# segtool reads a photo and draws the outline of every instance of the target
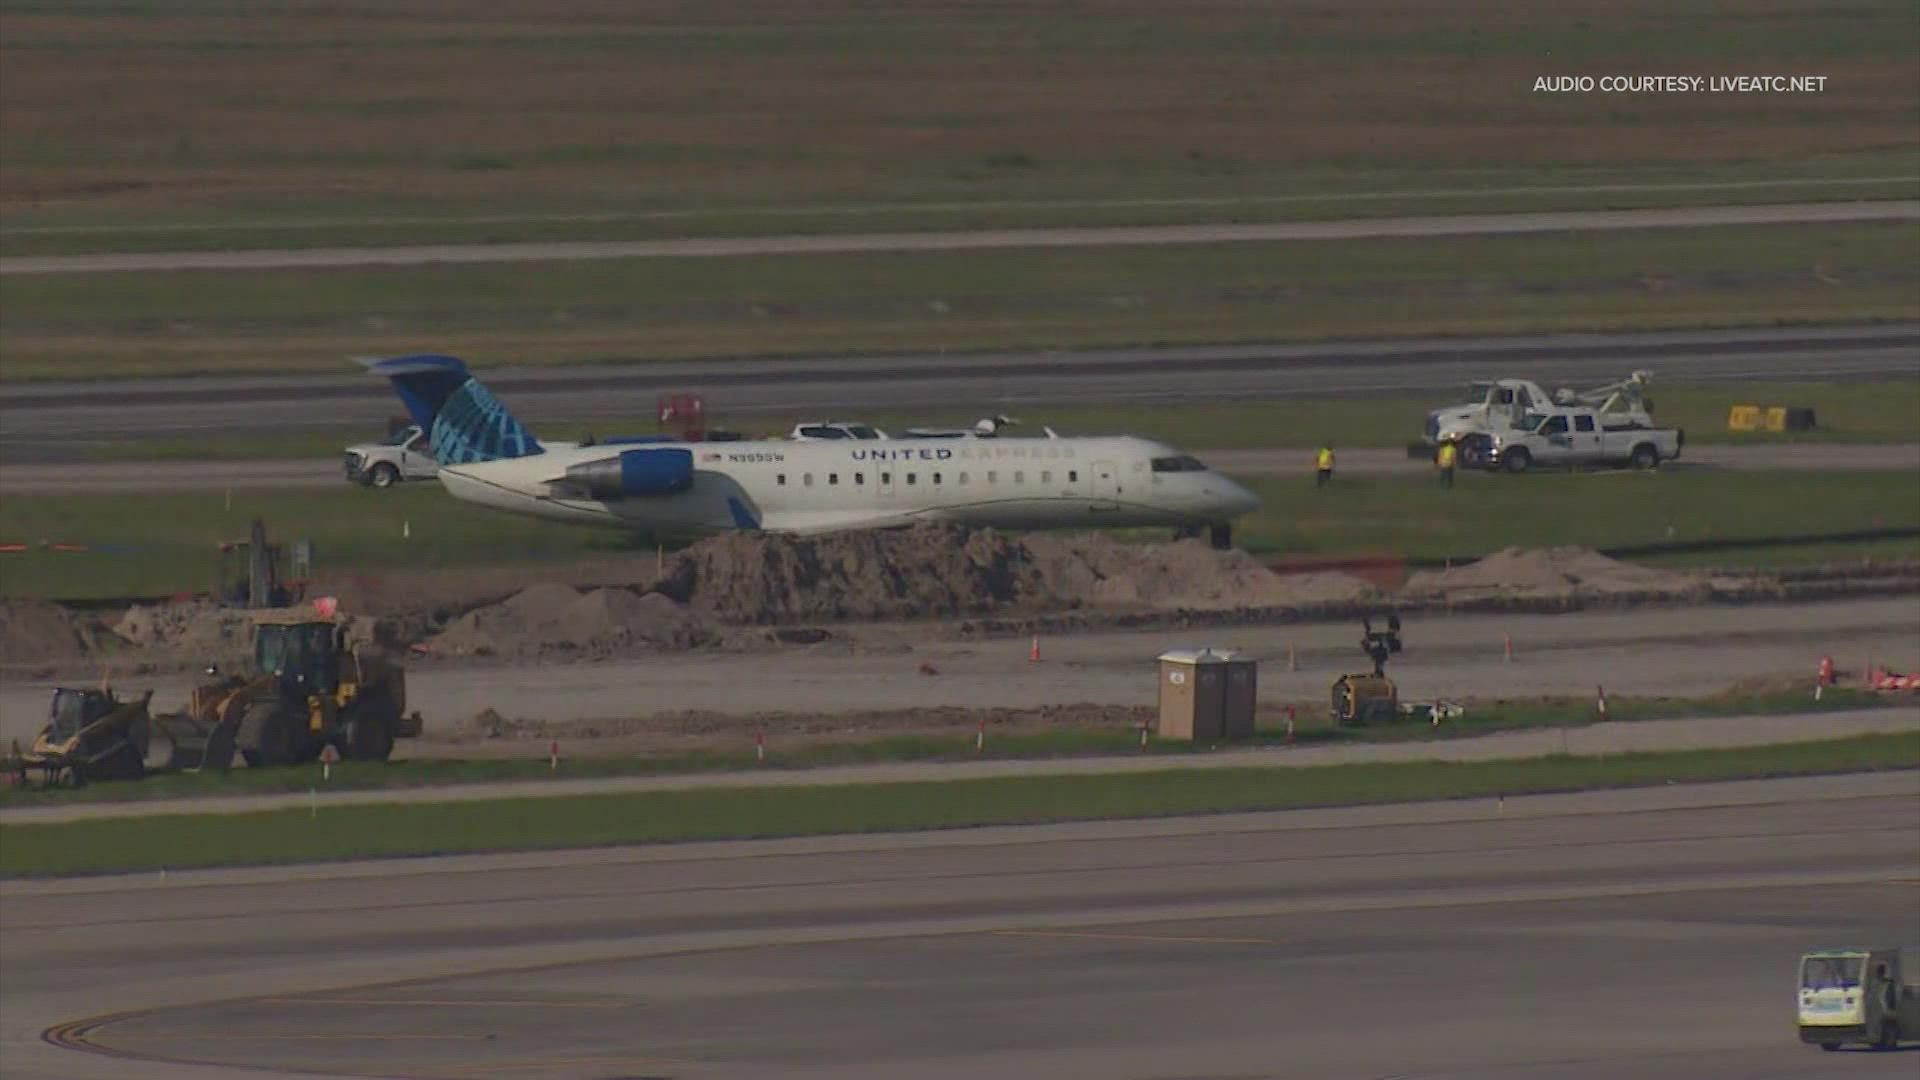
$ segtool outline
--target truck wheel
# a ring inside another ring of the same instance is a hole
[[[1517,474],[1526,472],[1531,464],[1530,453],[1523,448],[1515,448],[1508,453],[1503,460],[1506,471]]]
[[[393,465],[386,463],[375,464],[369,473],[369,479],[372,486],[376,488],[389,488],[398,481],[399,477],[398,471]]]
[[[1652,445],[1643,443],[1634,447],[1631,454],[1631,463],[1634,468],[1641,470],[1651,470],[1658,467],[1660,460],[1658,450]]]
[[[1831,1041],[1819,1043],[1820,1048],[1824,1051],[1831,1052],[1837,1052],[1840,1048],[1842,1043]]]
[[[1885,1021],[1882,1027],[1878,1039],[1874,1045],[1877,1050],[1889,1051],[1897,1049],[1900,1037],[1900,1031],[1897,1021]]]
[[[294,764],[300,759],[301,728],[303,719],[276,699],[265,699],[249,705],[238,727],[236,741],[250,768]]]
[[[364,714],[358,716],[347,725],[346,740],[347,757],[354,760],[377,761],[383,762],[389,759],[394,746],[392,728],[385,716]]]

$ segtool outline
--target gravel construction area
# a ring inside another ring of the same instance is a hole
[[[805,536],[734,532],[710,537],[655,566],[642,558],[593,567],[557,568],[538,578],[519,568],[317,579],[314,593],[334,596],[360,642],[433,660],[567,661],[637,659],[671,652],[759,652],[798,645],[869,644],[868,624],[913,619],[917,638],[1009,636],[1177,625],[1274,624],[1387,611],[1555,610],[1636,605],[1810,599],[1776,574],[1719,575],[1661,570],[1620,562],[1583,548],[1506,549],[1473,562],[1398,580],[1372,580],[1309,564],[1280,572],[1243,551],[1215,551],[1202,540],[1133,545],[1101,533],[1011,534],[946,526]],[[107,670],[147,675],[246,665],[251,637],[247,614],[202,600],[104,610],[69,609],[41,600],[0,601],[0,669],[15,677],[94,677]],[[1828,582],[1828,593],[1889,595],[1914,576],[1912,566],[1849,570],[1853,580]]]
[[[651,754],[748,748],[759,731],[779,746],[910,734],[950,736],[988,725],[996,734],[1136,726],[1151,718],[1157,696],[1156,656],[1172,648],[1238,649],[1260,662],[1259,704],[1264,722],[1277,725],[1290,705],[1306,723],[1321,721],[1332,680],[1370,667],[1359,645],[1361,616],[1400,612],[1406,649],[1391,661],[1403,700],[1506,700],[1599,694],[1697,697],[1804,672],[1809,690],[1822,655],[1855,677],[1872,663],[1902,671],[1920,668],[1920,606],[1913,603],[1911,575],[1840,582],[1854,599],[1809,603],[1769,575],[1713,576],[1623,564],[1584,548],[1508,549],[1467,565],[1416,573],[1394,586],[1326,570],[1280,574],[1242,551],[1214,551],[1202,541],[1131,545],[1102,534],[1032,534],[922,528],[801,538],[739,533],[704,540],[657,568],[649,559],[592,568],[592,584],[485,571],[328,582],[362,645],[406,656],[409,706],[425,715],[427,736],[401,745],[399,758],[501,758],[539,754],[557,738],[574,754]],[[206,663],[237,672],[249,668],[251,625],[245,612],[194,602],[91,612],[16,600],[0,604],[0,738],[29,740],[44,722],[51,687],[111,680],[124,693],[153,689],[156,713],[181,709]]]
[[[1406,648],[1391,664],[1404,699],[1502,700],[1590,694],[1697,696],[1804,671],[1809,685],[1822,655],[1846,672],[1920,669],[1920,610],[1899,578],[1851,582],[1853,599],[1809,603],[1766,576],[1725,578],[1625,565],[1583,548],[1509,549],[1468,565],[1416,573],[1394,589],[1339,572],[1277,573],[1241,551],[1216,552],[1201,541],[1130,545],[1101,534],[1008,534],[928,528],[803,538],[731,533],[694,545],[657,570],[648,559],[598,569],[592,585],[485,571],[329,582],[361,643],[407,656],[409,706],[427,717],[426,737],[402,744],[401,758],[521,757],[564,738],[571,753],[646,754],[749,747],[757,730],[785,745],[897,735],[1132,727],[1150,717],[1157,695],[1156,656],[1171,648],[1239,649],[1260,662],[1259,705],[1270,724],[1289,706],[1317,721],[1333,678],[1370,667],[1359,645],[1361,615],[1401,612]],[[36,601],[0,602],[0,738],[27,740],[43,725],[51,687],[111,679],[122,692],[153,690],[156,713],[182,708],[204,664],[246,670],[251,633],[246,613],[197,602],[84,613]]]
[[[986,718],[999,730],[1127,722],[1156,702],[1155,656],[1172,647],[1242,648],[1258,660],[1262,709],[1321,703],[1337,674],[1366,669],[1355,624],[1337,622],[1152,629],[1039,636],[1040,662],[1029,660],[1032,636],[972,639],[956,621],[847,626],[819,644],[650,652],[590,663],[414,658],[409,665],[409,702],[427,717],[427,738],[402,744],[398,757],[521,756],[540,752],[551,737],[567,739],[569,753],[643,753],[707,747],[749,748],[756,729],[775,739],[846,739],[901,732],[967,730]],[[1830,654],[1846,680],[1873,663],[1901,670],[1920,668],[1920,609],[1909,597],[1812,603],[1640,608],[1550,615],[1502,613],[1408,616],[1403,635],[1407,646],[1389,667],[1405,698],[1508,698],[1591,694],[1601,685],[1615,695],[1702,695],[1741,681],[1805,673],[1810,693],[1819,657]],[[0,738],[26,738],[43,722],[51,679],[9,679],[0,692]],[[155,688],[155,707],[164,710],[186,699],[192,675],[118,679],[124,690]]]

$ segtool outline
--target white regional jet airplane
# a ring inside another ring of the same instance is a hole
[[[568,521],[619,526],[662,536],[694,536],[733,528],[801,533],[942,523],[1011,528],[1170,525],[1188,534],[1207,528],[1216,547],[1231,545],[1231,520],[1259,508],[1258,497],[1172,447],[1136,437],[1042,438],[911,438],[882,440],[686,442],[663,438],[618,439],[588,444],[539,442],[453,356],[416,355],[362,362],[391,382],[413,419],[428,433],[442,484],[456,498],[504,510]]]

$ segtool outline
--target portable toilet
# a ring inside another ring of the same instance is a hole
[[[1226,657],[1222,731],[1224,739],[1251,739],[1255,733],[1255,719],[1257,707],[1257,665],[1255,660],[1237,651],[1229,651],[1219,654]]]
[[[1204,650],[1172,650],[1159,655],[1159,737],[1185,740],[1216,739],[1224,737],[1228,659],[1220,653]]]

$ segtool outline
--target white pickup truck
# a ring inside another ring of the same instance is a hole
[[[385,441],[375,444],[362,444],[346,448],[344,458],[345,473],[348,480],[366,486],[385,488],[402,481],[434,479],[437,475],[438,465],[431,451],[428,438],[416,425],[395,430]]]
[[[1532,414],[1532,427],[1499,431],[1482,436],[1484,451],[1468,457],[1490,470],[1504,469],[1518,474],[1534,466],[1631,466],[1642,469],[1654,469],[1662,462],[1680,457],[1686,437],[1682,429],[1651,427],[1636,421],[1624,421],[1587,407],[1553,408]]]

